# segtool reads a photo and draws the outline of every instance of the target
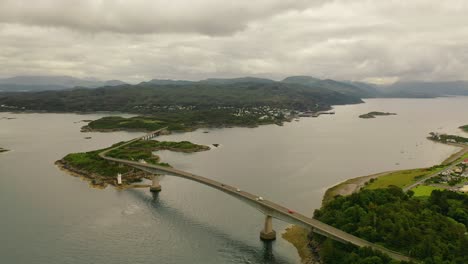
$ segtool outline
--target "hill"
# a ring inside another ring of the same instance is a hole
[[[9,111],[16,109],[35,111],[83,112],[102,111],[118,111],[134,113],[151,113],[173,109],[209,109],[219,107],[253,107],[268,106],[276,108],[285,108],[293,110],[322,110],[329,109],[333,105],[361,103],[363,101],[359,97],[335,91],[329,88],[321,87],[313,88],[300,84],[277,82],[269,82],[243,81],[239,83],[234,82],[216,83],[196,82],[192,84],[176,85],[161,85],[148,82],[135,85],[123,85],[115,87],[108,86],[95,89],[87,89],[81,88],[62,91],[49,91],[25,93],[0,93],[0,110]]]
[[[358,86],[348,82],[340,82],[333,80],[329,79],[321,80],[313,77],[307,76],[290,76],[281,81],[284,83],[291,83],[304,85],[313,89],[328,89],[337,92],[361,98],[370,98],[377,97],[381,94],[376,89],[369,85],[365,87],[362,85]]]
[[[75,87],[81,87],[94,88],[104,86],[115,86],[127,84],[123,82],[118,80],[102,81],[94,79],[83,79],[67,76],[17,76],[15,77],[0,79],[0,91],[18,91],[22,92],[27,91],[60,90],[69,89]]]

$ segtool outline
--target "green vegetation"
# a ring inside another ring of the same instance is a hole
[[[90,174],[97,174],[103,177],[110,177],[115,178],[118,173],[124,174],[129,172],[130,168],[126,166],[119,166],[105,160],[97,155],[101,152],[105,150],[103,149],[99,150],[82,153],[72,153],[67,155],[62,159],[67,165],[79,170],[86,172]]]
[[[316,218],[355,235],[397,251],[430,264],[443,263],[468,263],[468,253],[465,249],[468,245],[468,237],[465,230],[468,225],[468,196],[454,192],[431,186],[420,185],[404,194],[400,188],[410,185],[419,179],[439,172],[452,164],[458,164],[468,157],[465,149],[456,154],[445,164],[437,165],[430,168],[405,170],[362,177],[349,180],[328,190],[325,197],[322,209],[315,212]],[[317,235],[313,235],[313,239],[319,242],[319,252],[324,263],[396,263],[387,257],[368,249],[357,249],[351,246],[341,244]],[[350,194],[359,187],[361,181],[366,181],[364,188],[359,193]],[[440,134],[432,133],[431,137],[438,137]],[[439,175],[427,181],[436,181]],[[461,169],[465,169],[466,165],[458,165]],[[342,197],[340,193],[351,196]],[[459,139],[453,137],[447,139]]]
[[[462,126],[460,127],[463,131],[468,132],[468,125],[464,125],[466,126]]]
[[[430,137],[428,137],[428,139],[439,142],[446,143],[461,143],[468,144],[468,138],[463,137],[454,135],[442,134],[432,132],[430,133]]]
[[[372,111],[374,112],[368,112],[370,113],[360,115],[359,118],[369,119],[370,118],[375,118],[377,116],[381,116],[396,115],[396,113],[382,112]]]
[[[285,114],[280,111],[275,111],[258,108],[244,111],[232,108],[225,109],[209,110],[176,110],[168,112],[160,112],[150,116],[138,116],[129,118],[125,118],[117,116],[104,117],[100,119],[90,122],[87,126],[83,127],[82,131],[100,131],[123,130],[137,130],[152,131],[160,129],[164,127],[168,127],[167,129],[173,131],[189,131],[201,127],[245,126],[250,127],[267,124],[280,124],[286,120]],[[274,111],[274,114],[269,113]]]
[[[431,195],[432,191],[437,190],[443,190],[440,188],[434,187],[432,186],[420,185],[410,190],[414,193],[414,197],[428,197]]]
[[[99,157],[99,153],[107,149],[101,149],[83,153],[70,153],[57,163],[68,170],[91,180],[94,185],[100,185],[105,186],[108,184],[115,184],[115,178],[118,173],[125,174],[125,183],[139,182],[146,174],[139,172],[133,168],[113,162],[108,161]],[[176,142],[162,142],[150,140],[144,141],[140,140],[108,152],[107,156],[115,158],[144,162],[162,166],[171,166],[166,163],[161,163],[159,157],[153,154],[153,151],[162,150],[168,150],[182,152],[192,152],[208,150],[210,147],[194,144],[188,141]],[[109,149],[114,148],[123,143],[123,142],[111,146]]]
[[[147,141],[137,141],[123,147],[112,150],[105,155],[115,158],[128,160],[139,161],[143,160],[148,163],[164,166],[169,166],[169,164],[159,162],[159,156],[153,155],[152,151],[163,150],[170,150],[180,152],[195,152],[200,151],[209,150],[209,147],[195,144],[187,141],[176,142],[160,141],[149,140]]]
[[[168,123],[166,122],[149,117],[137,117],[125,118],[118,116],[110,116],[108,117],[104,117],[97,120],[91,121],[87,126],[83,127],[83,130],[103,130],[101,131],[110,130],[117,130],[115,129],[124,130],[137,130],[154,131],[162,128],[168,126]]]
[[[365,187],[365,189],[374,189],[385,188],[391,186],[395,186],[403,188],[413,183],[419,179],[441,170],[445,167],[440,165],[438,166],[434,166],[430,168],[416,169],[404,170],[392,172],[385,175],[379,176],[378,178],[370,180],[368,184]]]
[[[454,186],[460,183],[463,183],[468,182],[468,180],[465,176],[468,171],[468,166],[462,163],[457,163],[458,165],[454,167],[450,170],[440,173],[436,176],[426,180],[425,183],[428,184],[442,184],[452,186]]]
[[[463,137],[454,135],[450,135],[442,134],[444,135],[440,135],[440,141],[441,141],[445,143],[449,142],[458,143],[468,143],[468,138]]]
[[[0,111],[35,111],[78,112],[115,111],[132,113],[151,114],[162,112],[172,109],[203,110],[214,110],[220,107],[249,108],[265,106],[278,109],[305,110],[324,110],[329,109],[331,105],[363,103],[359,97],[334,91],[326,87],[310,86],[300,84],[269,81],[270,82],[259,82],[246,79],[233,82],[193,82],[186,84],[157,84],[149,82],[136,85],[123,85],[115,87],[105,87],[94,89],[88,89],[78,88],[70,90],[20,93],[0,93]]]
[[[468,238],[465,234],[468,223],[468,196],[448,191],[433,190],[428,199],[420,199],[412,197],[412,192],[405,194],[399,187],[390,187],[385,189],[365,190],[346,197],[339,196],[314,212],[314,217],[319,220],[367,240],[397,251],[428,264],[443,263],[468,263]],[[338,263],[342,264],[353,263],[398,263],[378,253],[366,248],[360,249],[327,239],[314,233],[314,239],[320,243],[320,255],[324,263],[331,264]]]

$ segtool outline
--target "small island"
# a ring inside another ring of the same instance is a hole
[[[463,125],[465,126],[461,126],[460,129],[464,130],[462,131],[468,132],[468,125]]]
[[[83,153],[71,153],[55,163],[59,167],[74,176],[80,177],[85,180],[89,181],[91,186],[95,187],[104,188],[110,185],[117,186],[116,177],[119,173],[123,175],[121,188],[127,187],[133,183],[140,182],[144,179],[150,179],[150,175],[148,175],[144,172],[128,166],[116,164],[98,157],[100,153],[106,150],[106,149],[92,151]],[[199,145],[186,141],[176,142],[148,140],[146,141],[140,140],[110,151],[106,155],[110,157],[135,161],[163,166],[171,166],[167,163],[160,162],[160,157],[152,153],[161,150],[190,153],[209,150],[209,146]],[[126,142],[120,142],[107,149],[111,149],[123,144]]]
[[[376,116],[383,116],[396,115],[396,113],[385,112],[371,111],[373,112],[368,112],[370,113],[360,115],[359,118],[368,119],[372,118],[376,118]]]
[[[0,153],[10,151],[6,149],[5,149],[0,147]]]

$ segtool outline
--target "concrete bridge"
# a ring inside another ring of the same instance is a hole
[[[273,218],[308,229],[316,233],[330,238],[343,243],[349,243],[359,247],[369,247],[382,252],[399,261],[410,261],[411,259],[399,253],[367,241],[338,229],[312,218],[306,216],[297,212],[293,212],[287,208],[268,200],[259,199],[259,196],[239,189],[237,187],[228,185],[208,178],[172,168],[150,164],[141,163],[133,161],[107,157],[105,154],[114,149],[130,144],[135,141],[140,140],[146,140],[153,137],[147,135],[159,135],[164,128],[135,139],[114,148],[107,150],[98,155],[104,159],[127,165],[154,174],[152,185],[150,190],[154,192],[162,191],[159,182],[159,175],[167,175],[179,177],[200,183],[218,190],[238,199],[258,210],[265,215],[265,220],[264,227],[260,233],[261,240],[274,240],[276,237],[276,233],[273,229],[272,222]]]

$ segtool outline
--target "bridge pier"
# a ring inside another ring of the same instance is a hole
[[[272,222],[272,216],[268,215],[266,215],[265,220],[264,228],[260,233],[260,239],[264,241],[268,241],[275,240],[276,238],[276,233],[273,229]]]
[[[152,186],[151,184],[150,191],[153,192],[160,192],[162,190],[161,186],[159,182],[159,176],[155,175],[153,175],[152,182]]]

